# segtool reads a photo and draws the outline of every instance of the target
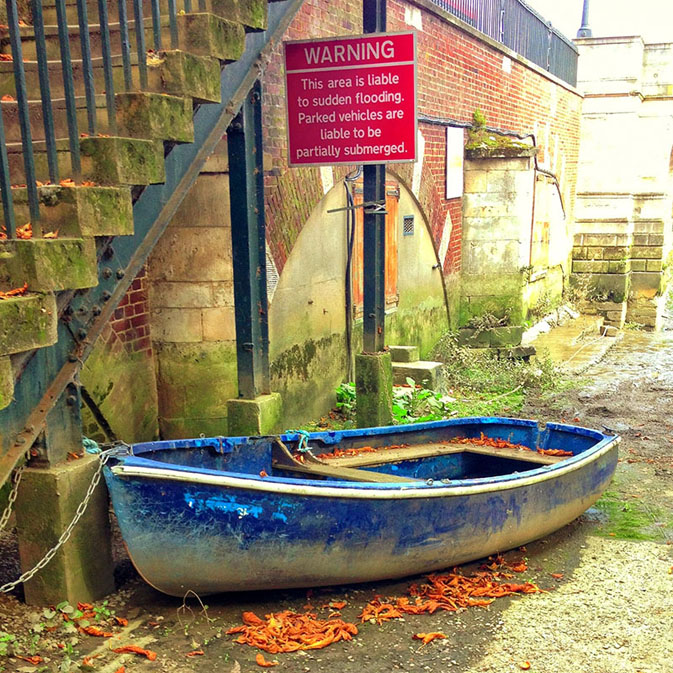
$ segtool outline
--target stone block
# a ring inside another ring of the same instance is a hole
[[[647,260],[631,260],[631,270],[634,271],[646,271],[647,269]]]
[[[639,259],[654,259],[661,260],[663,255],[663,250],[662,246],[633,246],[631,253],[632,258]]]
[[[649,272],[662,272],[663,264],[662,260],[646,260],[646,270]]]
[[[394,346],[392,345],[388,347],[393,362],[414,362],[419,360],[419,350],[417,346]]]
[[[621,246],[611,246],[602,248],[602,258],[608,260],[624,260],[628,257],[629,253],[629,249],[625,246]]]
[[[83,177],[103,185],[147,185],[165,181],[163,146],[163,141],[113,137],[87,137],[80,140]]]
[[[179,142],[193,142],[194,137],[193,120],[193,110],[191,98],[158,93],[142,92],[126,92],[116,94],[116,115],[118,127],[121,134],[134,138],[158,139]]]
[[[472,348],[490,347],[490,331],[485,329],[465,328],[458,329],[458,343],[460,346],[464,346]]]
[[[415,383],[431,390],[437,390],[439,386],[443,364],[441,362],[425,361],[418,361],[416,362],[399,363],[395,362],[392,363],[393,380],[393,385],[402,385],[406,383],[407,378],[413,379]]]
[[[633,272],[631,276],[631,293],[634,299],[652,299],[662,293],[663,287],[663,278],[661,273],[653,272]]]
[[[240,23],[250,30],[265,30],[267,27],[267,0],[209,0],[209,11],[217,15]]]
[[[280,394],[276,393],[259,396],[253,400],[239,399],[231,399],[227,401],[227,418],[228,428],[227,432],[229,436],[247,436],[252,435],[257,436],[277,433],[282,430],[282,400]]]
[[[8,355],[51,345],[57,342],[57,312],[54,294],[33,294],[28,296],[8,298],[0,302],[0,355]]]
[[[14,383],[14,377],[10,357],[0,357],[0,410],[5,408],[13,401]]]
[[[503,326],[486,330],[490,332],[490,342],[492,347],[515,346],[520,344],[524,329],[523,326]]]
[[[186,309],[160,308],[152,311],[151,318],[152,337],[155,342],[188,343],[201,342],[203,338],[202,313],[200,309]]]
[[[234,307],[215,307],[202,309],[202,315],[203,337],[204,341],[235,341],[236,337],[235,320]]]
[[[586,246],[587,254],[587,260],[597,260],[610,259],[605,254],[606,248],[595,246]]]
[[[617,273],[621,274],[629,272],[631,269],[631,261],[610,261],[608,267],[608,273]]]
[[[572,267],[573,273],[607,273],[609,270],[609,261],[604,261],[590,260],[586,261],[582,260],[573,260]]]
[[[13,286],[21,285],[26,281],[31,290],[45,292],[94,287],[98,284],[95,243],[94,239],[69,239],[65,238],[51,239],[32,238],[34,239],[5,241],[0,242],[0,254],[4,253],[5,271],[8,282]]]
[[[585,246],[574,246],[572,252],[572,258],[579,260],[586,260],[590,259],[589,252],[589,248]]]
[[[199,56],[178,50],[162,51],[154,58],[148,60],[148,91],[189,97],[198,103],[205,103],[210,102],[217,103],[221,102],[221,67],[218,59],[205,56]]]
[[[392,387],[393,383],[392,368],[392,362],[390,353],[361,353],[356,355],[355,360],[357,408],[357,427],[367,427],[386,426],[392,424]]]
[[[100,482],[83,516],[69,539],[48,565],[24,585],[26,603],[47,606],[66,600],[72,604],[95,601],[114,590],[107,493],[104,485]],[[82,458],[47,469],[30,468],[25,471],[20,485],[16,506],[17,526],[21,564],[24,571],[34,566],[57,541],[72,519],[78,506],[82,502],[99,462],[99,457],[85,454]]]
[[[608,246],[613,246],[617,245],[617,238],[616,234],[582,234],[582,244],[589,246],[599,246],[603,247]]]
[[[665,238],[663,234],[651,234],[653,233],[647,235],[647,241],[646,245],[653,246],[663,246],[665,242]]]
[[[128,235],[133,234],[133,221],[131,193],[129,188],[46,185],[38,188],[41,210],[41,224],[43,232],[57,231],[60,237],[72,238],[101,236]],[[27,193],[26,188],[13,188],[12,193],[17,221],[24,222],[30,221]],[[0,212],[0,224],[4,224],[4,216]]]
[[[150,287],[150,302],[152,307],[157,308],[203,308],[213,306],[213,283],[203,282],[176,282],[158,281],[152,283]]]
[[[619,334],[619,330],[616,326],[612,325],[603,325],[599,327],[599,335],[602,336],[613,338],[617,337]]]
[[[237,61],[244,52],[245,32],[242,25],[222,18],[210,13],[193,13],[178,16],[179,42],[179,48],[187,52],[201,56],[214,57],[224,61]]]

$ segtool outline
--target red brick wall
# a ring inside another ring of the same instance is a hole
[[[504,52],[440,14],[441,10],[434,11],[412,0],[388,0],[388,31],[415,30],[405,22],[405,9],[421,7],[422,11],[422,31],[418,31],[418,115],[471,122],[474,111],[479,107],[486,115],[488,125],[524,134],[539,130],[540,156],[549,156],[556,144],[565,162],[561,188],[569,187],[570,202],[565,206],[571,220],[574,207],[581,101],[579,95],[518,60],[512,59],[510,73],[503,68]],[[273,168],[266,173],[268,243],[280,272],[304,223],[323,194],[318,168],[288,169],[282,52],[280,43],[270,56],[263,78],[264,100],[265,151],[271,156]],[[445,272],[459,272],[461,253],[461,199],[445,200],[445,127],[421,122],[419,127],[426,141],[421,186],[418,197],[428,219],[435,244],[438,249],[448,212],[452,223],[451,237],[444,265]],[[283,37],[287,40],[362,33],[362,3],[358,0],[306,0]],[[413,166],[392,163],[389,167],[411,188]],[[335,170],[335,181],[345,173],[345,169]],[[544,147],[548,133],[551,147]]]
[[[101,336],[110,346],[114,342],[120,342],[128,352],[146,352],[151,355],[152,350],[150,336],[147,269],[143,267],[115,311],[113,316],[109,323],[109,327]]]

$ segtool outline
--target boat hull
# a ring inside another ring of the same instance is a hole
[[[463,480],[411,482],[407,485],[331,482],[301,479],[270,479],[213,471],[176,470],[172,465],[147,466],[140,460],[120,461],[117,466],[106,470],[106,478],[120,527],[132,561],[146,581],[164,593],[182,597],[189,589],[201,595],[229,591],[271,589],[351,583],[402,577],[441,569],[510,549],[546,535],[572,521],[595,502],[608,485],[616,467],[618,441],[613,438],[562,463],[499,477]]]

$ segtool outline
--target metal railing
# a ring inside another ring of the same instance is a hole
[[[576,87],[578,52],[576,46],[522,0],[431,0],[432,3],[509,48],[571,85]]]
[[[41,236],[39,186],[48,183],[58,185],[64,171],[76,183],[82,180],[82,168],[80,150],[80,135],[97,135],[100,125],[97,97],[104,93],[107,133],[113,134],[117,131],[114,68],[121,58],[123,73],[122,91],[144,90],[148,85],[146,30],[151,26],[151,46],[156,51],[167,47],[178,48],[178,9],[176,0],[146,0],[144,8],[142,0],[76,0],[76,22],[73,11],[69,16],[67,0],[54,0],[60,58],[60,67],[48,47],[45,26],[43,0],[30,0],[32,27],[20,20],[16,0],[0,0],[5,2],[7,10],[7,25],[0,40],[0,61],[12,62],[14,80],[13,95],[2,95],[0,119],[0,192],[4,222],[0,238],[18,238],[12,186],[25,182],[30,220],[30,229],[23,225],[18,233],[20,238]],[[23,176],[12,181],[10,156],[19,152],[18,140],[8,148],[4,118],[11,113],[17,115],[20,128],[20,153],[23,159]],[[60,70],[63,94],[59,104],[65,109],[67,132],[56,132],[52,91],[56,70]],[[48,180],[36,171],[36,145],[33,139],[39,125],[43,127],[44,140],[37,151],[46,155]],[[26,65],[33,69],[36,61],[39,80],[39,93],[26,87]],[[58,159],[59,141],[66,142],[66,135],[70,166]],[[24,40],[34,44],[35,58],[24,59]],[[103,82],[96,87],[94,59],[97,67],[102,68]],[[78,102],[86,106],[86,122],[78,120]],[[192,10],[192,0],[179,0],[186,13]],[[81,70],[83,83],[76,82],[72,64]],[[41,108],[41,122],[30,115],[37,105]],[[132,62],[131,31],[135,33],[135,62]],[[162,3],[168,18],[167,26],[162,25]],[[198,9],[205,10],[207,0],[198,0]],[[96,36],[96,57],[92,50],[92,33]],[[162,40],[162,30],[168,28],[169,40]],[[74,47],[80,55],[74,60],[71,51]],[[128,15],[130,5],[133,9],[133,22]],[[138,72],[136,86],[133,76],[134,67]],[[54,30],[50,26],[49,35],[53,40]]]

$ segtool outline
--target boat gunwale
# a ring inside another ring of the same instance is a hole
[[[516,473],[470,479],[442,480],[411,480],[407,483],[352,482],[343,480],[328,482],[322,480],[293,478],[270,475],[263,477],[257,475],[188,466],[178,466],[134,455],[114,456],[120,463],[107,468],[114,476],[174,481],[209,486],[217,486],[287,495],[365,499],[404,499],[466,496],[486,492],[502,491],[534,485],[578,470],[597,460],[618,445],[622,439],[618,435],[608,436],[595,430],[562,424],[549,423],[544,427],[602,439],[593,446],[563,461]],[[182,440],[135,445],[144,449],[141,453],[162,448],[185,448],[203,446],[209,439]],[[408,427],[418,430],[448,425],[447,420],[407,426],[393,426],[375,429],[399,432],[401,427]],[[536,421],[522,421],[518,419],[503,419],[488,417],[489,421],[512,422],[516,425],[537,425]],[[484,422],[480,417],[460,420],[462,426],[467,421]],[[342,432],[352,435],[363,436],[359,430]],[[286,433],[280,437],[293,437],[295,433]],[[184,446],[167,446],[178,442]]]

